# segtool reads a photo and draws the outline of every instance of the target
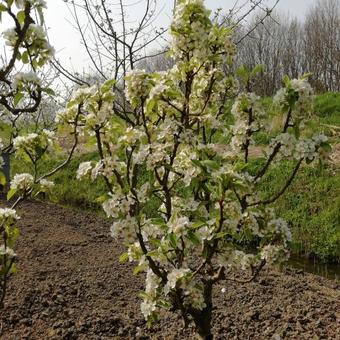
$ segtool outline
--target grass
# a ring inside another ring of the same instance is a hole
[[[88,179],[80,181],[76,179],[76,172],[80,163],[86,161],[95,160],[99,159],[95,153],[91,153],[89,154],[84,154],[73,158],[69,164],[64,168],[51,177],[55,184],[52,195],[49,199],[53,202],[60,204],[79,208],[79,209],[97,212],[101,210],[101,205],[97,198],[107,192],[107,188],[103,179],[99,178],[93,182]],[[12,175],[30,170],[29,164],[16,159],[12,157],[11,171]],[[49,159],[42,162],[40,166],[40,173],[46,173],[59,163],[60,159]]]
[[[286,220],[289,224],[292,230],[293,240],[291,247],[293,252],[301,254],[313,255],[318,257],[325,261],[335,261],[340,262],[340,177],[333,167],[316,168],[311,166],[305,166],[301,170],[288,190],[275,204],[277,214]],[[292,164],[288,162],[282,162],[279,166],[272,168],[263,184],[263,193],[265,197],[270,197],[284,182],[287,175],[292,169]]]

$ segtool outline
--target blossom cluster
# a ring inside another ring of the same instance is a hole
[[[202,0],[192,0],[188,1],[179,1],[176,7],[173,21],[170,30],[172,37],[171,49],[170,53],[174,58],[183,60],[186,55],[190,55],[192,67],[198,62],[218,59],[222,54],[233,55],[235,51],[230,32],[230,30],[213,25],[209,17],[211,12],[206,9]]]
[[[290,79],[284,79],[285,86],[277,92],[273,100],[275,104],[285,110],[290,107],[292,114],[292,122],[299,124],[303,123],[307,116],[310,111],[312,100],[313,90],[306,77],[301,77],[301,78],[289,80]]]
[[[24,136],[19,136],[14,139],[13,142],[14,149],[16,150],[16,155],[18,156],[27,154],[34,159],[40,158],[43,154],[45,152],[51,147],[55,146],[55,136],[54,132],[46,129],[44,129],[39,133],[30,133]]]
[[[253,144],[252,135],[255,132],[259,131],[261,127],[261,119],[264,115],[264,111],[261,104],[261,98],[253,93],[241,93],[238,97],[234,103],[232,107],[231,112],[234,117],[235,121],[232,130],[233,135],[231,143],[232,148],[236,151],[242,151],[247,143],[249,144]]]
[[[0,223],[1,225],[6,223],[7,224],[12,224],[16,222],[19,218],[19,217],[14,209],[6,208],[0,208]]]
[[[31,89],[38,86],[41,86],[41,80],[35,72],[31,72],[23,73],[25,72],[20,72],[15,75],[13,80],[12,87],[15,90],[20,91],[24,89]]]
[[[41,179],[39,182],[40,188],[40,192],[48,193],[51,192],[55,185],[56,184],[52,181],[45,179]]]
[[[24,40],[26,42],[21,44],[20,47],[27,50],[27,52],[35,62],[35,65],[41,66],[47,62],[54,54],[54,48],[50,45],[46,36],[46,33],[41,25],[34,24],[30,24],[28,28]],[[11,28],[3,32],[3,36],[5,40],[6,45],[13,48],[16,46],[19,37],[17,32],[15,28]],[[29,62],[23,59],[23,60],[24,64],[25,63]]]
[[[23,173],[21,174],[16,174],[13,178],[10,183],[10,186],[11,190],[19,191],[19,192],[23,193],[27,193],[32,187],[34,183],[34,179],[32,175],[27,173]]]
[[[75,123],[78,119],[78,125],[84,124],[92,132],[108,125],[108,121],[112,115],[113,111],[113,106],[114,94],[111,89],[111,82],[106,82],[102,86],[94,85],[90,87],[82,87],[74,91],[71,99],[65,109],[57,113],[55,120],[57,124],[67,123],[65,124]]]
[[[322,149],[323,144],[327,142],[328,140],[327,136],[320,134],[316,134],[309,138],[304,138],[300,139],[296,138],[293,134],[289,133],[284,133],[279,135],[271,142],[271,146],[273,147],[279,143],[280,147],[280,153],[282,158],[300,160],[305,160],[309,162],[314,160],[318,160],[321,155],[320,152],[320,148]]]
[[[27,3],[28,3],[34,8],[46,8],[47,6],[46,1],[44,0],[16,0],[15,2],[16,6],[20,9],[24,9],[26,4]]]
[[[127,98],[133,107],[136,107],[141,104],[142,101],[145,100],[152,86],[152,81],[150,75],[143,70],[137,69],[130,72],[126,77],[127,82],[125,92]]]

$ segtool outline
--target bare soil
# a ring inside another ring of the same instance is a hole
[[[11,278],[5,309],[0,311],[1,331],[1,339],[162,339],[190,339],[194,338],[192,329],[183,330],[180,320],[176,315],[165,313],[161,322],[149,330],[140,312],[138,292],[143,289],[144,279],[142,274],[136,276],[132,275],[132,265],[119,263],[118,256],[123,250],[122,246],[108,236],[109,222],[92,214],[36,202],[26,202],[19,210],[21,216],[20,227],[21,233],[16,250],[18,254],[18,273]],[[217,287],[214,293],[214,336],[219,339],[339,339],[340,329],[340,289],[339,282],[330,280],[295,270],[287,270],[283,272],[275,271],[266,271],[254,282],[245,286],[227,283],[225,294],[221,292],[221,286]]]

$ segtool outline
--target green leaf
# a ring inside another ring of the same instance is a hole
[[[208,254],[208,248],[209,247],[205,246],[202,253],[203,258],[207,258]]]
[[[13,262],[9,271],[9,274],[16,274],[17,270],[16,264],[14,263]]]
[[[175,234],[173,233],[172,233],[168,235],[170,244],[172,248],[177,248],[177,239]]]
[[[247,82],[249,77],[248,71],[244,65],[242,66],[237,69],[236,69],[235,73],[237,77],[241,78],[243,81]]]
[[[299,138],[300,136],[300,131],[299,124],[295,124],[294,127],[294,134],[296,138]]]
[[[29,59],[28,52],[26,51],[24,52],[23,53],[21,57],[21,59],[24,64],[28,64],[29,63]]]
[[[129,257],[127,252],[124,253],[119,256],[119,262],[120,262],[122,263],[127,261]]]
[[[138,292],[138,297],[142,299],[146,299],[149,298],[149,295],[143,291],[139,291],[141,292]]]
[[[143,271],[143,266],[138,266],[134,268],[133,273],[135,275],[136,275],[142,271]]]
[[[49,88],[43,88],[42,91],[49,95],[54,96],[55,96],[55,93],[53,89]]]
[[[152,224],[157,225],[163,225],[165,224],[164,219],[160,218],[152,218],[151,220]]]
[[[24,96],[25,95],[21,92],[18,92],[14,97],[13,101],[15,108],[21,100]]]
[[[146,107],[146,111],[150,113],[155,107],[157,103],[155,99],[151,99],[147,101]]]
[[[200,243],[201,243],[199,238],[194,232],[190,230],[190,232],[189,230],[186,236],[194,245],[200,245]]]
[[[98,197],[95,199],[95,202],[101,204],[107,199],[107,195],[102,195]]]
[[[153,251],[149,251],[147,254],[147,256],[151,257],[151,258],[156,256],[160,254],[159,253],[158,250],[151,250]]]
[[[4,12],[7,11],[7,7],[5,5],[1,4],[0,5],[0,12]]]
[[[161,241],[157,239],[150,239],[149,242],[151,246],[156,247],[157,247],[157,248],[161,246]]]
[[[8,234],[8,245],[10,248],[14,248],[15,241],[16,241],[19,235],[19,229],[17,227],[13,227]]]
[[[286,88],[287,87],[290,85],[290,79],[288,75],[285,75],[282,80],[282,82]]]
[[[214,239],[219,239],[223,238],[227,235],[229,234],[225,232],[219,232],[221,233],[217,233],[214,237]]]
[[[16,190],[14,189],[10,189],[7,194],[7,200],[9,200],[16,194]]]
[[[207,224],[205,223],[207,222],[201,221],[197,221],[196,223],[195,221],[192,225],[192,229],[198,229]]]
[[[207,169],[205,165],[204,165],[202,161],[196,160],[191,160],[192,163],[196,166],[200,168],[205,172],[203,173],[207,173]]]
[[[19,11],[17,14],[17,18],[20,24],[23,25],[25,20],[25,12],[23,11]]]
[[[110,79],[106,81],[105,81],[101,87],[101,91],[103,92],[107,92],[108,91],[115,85],[116,81],[115,79]]]
[[[209,168],[215,170],[219,170],[220,167],[218,163],[214,161],[210,160],[206,160],[201,163],[205,165]]]

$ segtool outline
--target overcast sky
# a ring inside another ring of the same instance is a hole
[[[62,0],[47,0],[48,8],[45,14],[45,19],[49,32],[50,42],[56,48],[58,58],[68,65],[72,63],[74,70],[81,71],[82,65],[87,65],[89,61],[79,41],[79,35],[71,25],[72,17],[64,1]],[[310,6],[314,4],[316,0],[280,0],[277,8],[297,17],[303,19],[304,15]],[[156,25],[167,27],[171,19],[171,10],[173,1],[167,0],[159,0],[158,8],[160,12]],[[205,2],[207,7],[214,10],[220,7],[227,12],[233,5],[236,0],[206,0]],[[138,11],[142,11],[142,8],[136,7],[132,7],[129,16],[131,20],[135,20]],[[276,1],[274,0],[267,0],[268,7]],[[239,0],[241,4],[245,0]]]

